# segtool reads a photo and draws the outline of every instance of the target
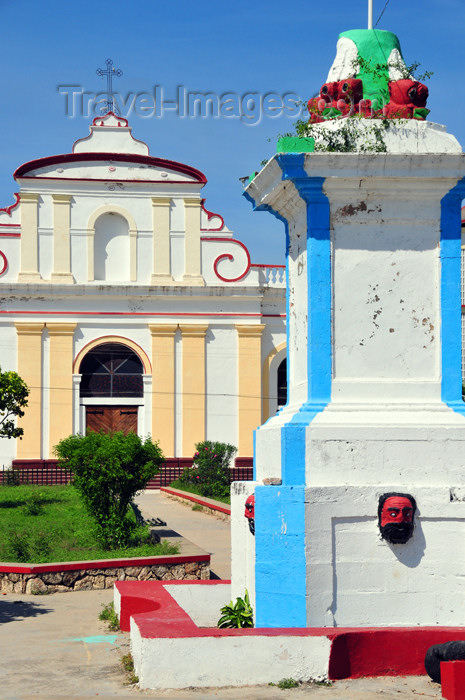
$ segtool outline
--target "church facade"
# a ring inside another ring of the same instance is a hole
[[[15,369],[30,388],[29,404],[20,425],[25,429],[22,440],[1,440],[2,462],[7,467],[14,459],[31,460],[54,458],[53,446],[71,433],[84,433],[86,429],[133,430],[159,440],[166,457],[192,457],[195,443],[205,439],[229,442],[238,447],[238,456],[253,457],[253,430],[278,410],[278,374],[282,386],[286,352],[285,267],[252,264],[248,250],[225,225],[222,217],[206,209],[201,190],[207,182],[202,172],[190,166],[150,156],[147,145],[133,138],[128,121],[111,113],[93,120],[88,137],[76,141],[71,153],[42,158],[19,166],[14,175],[20,189],[13,204],[0,210],[1,369]]]

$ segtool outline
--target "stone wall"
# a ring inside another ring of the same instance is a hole
[[[121,567],[69,569],[37,573],[0,572],[0,592],[7,593],[43,594],[48,593],[112,588],[115,581],[132,580],[207,580],[210,576],[209,563],[204,561],[194,562],[154,564]]]

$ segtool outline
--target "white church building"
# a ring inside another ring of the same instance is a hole
[[[8,466],[15,460],[52,459],[54,444],[71,433],[84,433],[86,429],[133,430],[159,440],[166,457],[192,457],[195,443],[205,439],[229,442],[238,447],[238,457],[253,457],[253,430],[276,412],[278,405],[278,368],[282,390],[286,354],[285,267],[251,264],[249,252],[225,225],[222,217],[207,210],[201,191],[207,181],[203,173],[193,167],[149,155],[148,146],[133,137],[127,120],[110,113],[94,119],[88,136],[75,142],[71,153],[41,158],[19,166],[14,175],[19,191],[13,204],[0,210],[0,367],[17,371],[30,388],[29,404],[20,423],[24,430],[23,440],[1,440],[1,464]]]

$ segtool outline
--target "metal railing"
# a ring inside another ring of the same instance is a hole
[[[56,460],[15,460],[12,468],[0,467],[0,485],[17,485],[21,484],[40,485],[58,485],[72,483],[73,474],[59,467]],[[185,468],[191,467],[193,463],[193,458],[169,458],[161,466],[160,472],[148,483],[147,488],[156,489],[169,484],[180,477]],[[252,458],[237,458],[235,467],[230,469],[230,481],[244,481],[253,479]]]

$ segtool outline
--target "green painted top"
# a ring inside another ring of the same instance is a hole
[[[394,64],[399,63],[404,65],[400,44],[396,35],[388,31],[373,29],[356,29],[344,32],[339,35],[339,39],[346,38],[352,41],[356,46],[358,55],[364,62],[369,63],[368,71],[364,65],[358,67],[358,71],[355,76],[363,81],[363,97],[374,101],[378,96],[383,104],[389,103],[389,93],[388,89],[389,75],[388,63]]]

